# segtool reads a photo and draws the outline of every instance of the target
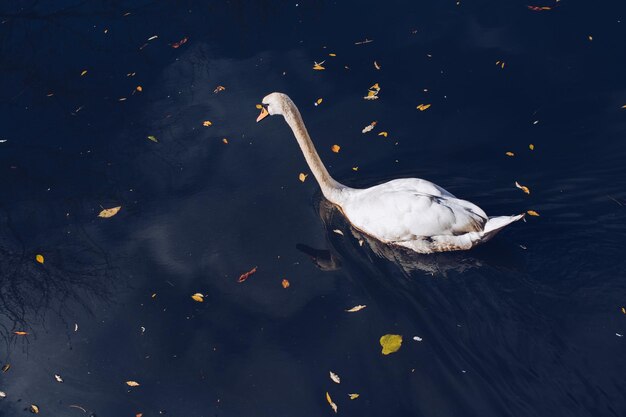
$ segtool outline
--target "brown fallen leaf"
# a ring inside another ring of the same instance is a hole
[[[31,404],[30,407],[30,412],[34,414],[38,414],[40,411],[38,406],[34,404]]]
[[[308,175],[303,173],[300,173],[298,177],[301,182],[304,182],[306,179]]]
[[[530,194],[530,192],[529,188],[520,184],[516,181],[515,184],[515,186],[523,191],[524,193],[529,194]]]
[[[9,363],[5,364],[2,368],[2,372],[4,373],[8,372],[9,368],[10,370],[11,365],[12,364]]]
[[[204,301],[204,295],[200,293],[196,293],[191,296],[191,297],[194,301],[199,302],[201,302],[200,303]]]
[[[184,44],[189,40],[187,39],[189,38],[185,37],[184,38],[177,42],[172,43],[171,46],[172,48],[176,49],[183,45]]]
[[[141,385],[139,383],[135,381],[130,380],[125,382],[128,386],[132,387],[136,387]]]
[[[227,138],[223,138],[222,141],[224,144],[228,144],[229,142]]]
[[[28,332],[22,331],[14,331],[13,333],[19,336],[29,335],[28,334]]]
[[[531,216],[540,216],[539,213],[533,210],[527,210],[527,214],[529,214]]]
[[[246,280],[257,271],[257,266],[256,266],[247,272],[241,275],[240,276],[237,281],[237,282],[241,283],[245,281]]]
[[[203,126],[208,127],[212,126],[212,122],[208,120],[204,121],[203,122]]]
[[[114,216],[118,213],[121,208],[121,206],[111,208],[107,209],[103,209],[98,215],[98,217],[105,218],[109,218]]]
[[[290,282],[286,279],[283,279],[281,282],[282,287],[286,289],[287,288],[290,286]]]
[[[509,151],[505,153],[507,156],[512,157],[514,156],[514,153]]]
[[[42,264],[44,263],[44,259],[43,255],[39,254],[37,254],[35,258],[38,263]]]
[[[357,305],[353,307],[344,311],[349,312],[351,313],[354,312],[357,312],[367,307],[365,306],[367,305]]]
[[[339,152],[341,148],[340,146],[335,144],[336,145],[332,145],[331,150],[331,151],[335,153],[339,153]]]
[[[225,91],[226,88],[224,86],[220,85],[218,85],[214,90],[213,92],[216,94],[221,93],[219,92]]]
[[[326,399],[329,404],[335,413],[337,413],[338,409],[337,405],[333,402],[331,398],[329,393],[327,391],[326,394]]]
[[[136,89],[136,91],[142,92],[143,90],[142,86],[137,86]]]

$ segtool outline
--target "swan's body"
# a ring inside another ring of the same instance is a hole
[[[264,107],[257,121],[268,115],[281,114],[292,129],[312,172],[319,184],[326,199],[340,208],[343,213],[353,226],[365,233],[385,243],[405,247],[419,253],[428,253],[469,249],[492,238],[496,233],[509,224],[522,218],[524,214],[513,216],[488,217],[482,209],[470,202],[457,198],[446,190],[428,181],[420,179],[397,179],[365,189],[350,188],[334,180],[330,175],[321,161],[309,136],[298,110],[289,97],[281,93],[272,93],[263,99]]]

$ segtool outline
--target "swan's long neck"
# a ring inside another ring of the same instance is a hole
[[[299,111],[290,99],[285,105],[283,115],[286,121],[291,128],[312,173],[316,179],[326,199],[334,203],[338,204],[343,190],[349,189],[333,179],[321,160],[309,135],[303,121]]]

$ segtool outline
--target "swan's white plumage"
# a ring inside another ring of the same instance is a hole
[[[405,247],[419,253],[428,253],[469,249],[488,240],[504,227],[511,223],[521,219],[524,215],[495,217],[489,218],[482,209],[470,202],[457,198],[446,190],[426,180],[412,178],[394,180],[365,189],[356,189],[345,186],[335,181],[330,175],[320,160],[307,132],[299,112],[288,96],[280,93],[273,93],[262,99],[270,115],[277,114],[283,115],[292,129],[313,174],[319,183],[326,198],[339,207],[353,226],[365,233],[385,243]]]

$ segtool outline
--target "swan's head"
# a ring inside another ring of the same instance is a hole
[[[269,115],[284,115],[288,106],[291,102],[290,98],[286,94],[275,92],[264,97],[262,101],[262,105],[261,112],[257,118],[258,123]]]

